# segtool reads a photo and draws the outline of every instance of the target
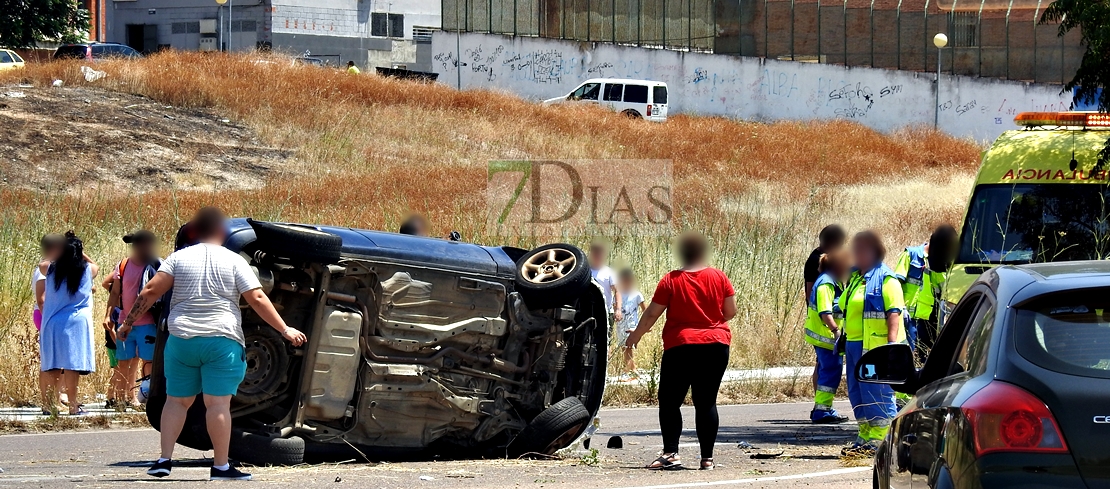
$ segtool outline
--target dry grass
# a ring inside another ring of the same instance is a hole
[[[95,66],[109,73],[105,79],[89,84],[79,74],[80,62],[37,63],[20,72],[0,73],[0,85],[23,82],[45,87],[58,78],[68,86],[88,86],[146,96],[161,104],[210,109],[256,131],[268,146],[295,151],[294,177],[276,175],[258,189],[213,192],[161,190],[138,194],[115,188],[89,188],[56,195],[0,186],[0,404],[25,404],[35,399],[36,341],[29,324],[30,296],[27,281],[39,234],[73,228],[86,239],[90,254],[104,266],[113,263],[126,253],[118,236],[140,225],[168,238],[187,215],[202,205],[218,205],[233,215],[392,230],[406,213],[419,211],[430,217],[436,234],[457,228],[469,241],[530,246],[534,237],[494,237],[486,228],[485,193],[486,161],[511,158],[673,159],[677,226],[705,231],[717,247],[715,263],[733,278],[742,310],[734,325],[733,365],[741,367],[805,363],[812,353],[801,340],[801,264],[821,226],[835,220],[854,230],[872,226],[887,236],[891,248],[920,242],[935,223],[959,221],[981,147],[925,129],[903,129],[888,136],[850,122],[747,123],[719,118],[674,117],[665,124],[644,124],[596,109],[542,107],[499,92],[467,91],[308,67],[290,67],[269,57],[166,53],[133,62],[106,62]],[[655,278],[673,267],[669,236],[614,238],[614,258],[633,267],[641,277],[644,294],[649,297]],[[102,392],[107,379],[104,369],[87,379],[82,388]],[[638,354],[641,366],[650,361],[659,337],[652,335]],[[567,229],[565,239],[582,244],[589,239],[581,230]],[[60,168],[73,162],[53,161]]]

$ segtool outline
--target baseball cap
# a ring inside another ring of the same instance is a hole
[[[124,235],[122,239],[125,243],[130,244],[152,243],[152,242],[156,241],[156,236],[150,231],[143,229]]]

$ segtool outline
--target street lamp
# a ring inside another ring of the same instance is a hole
[[[933,39],[933,43],[938,49],[937,60],[936,83],[936,101],[935,108],[934,129],[939,129],[940,83],[941,64],[943,49],[948,44],[948,37],[943,33],[937,33]]]
[[[227,41],[227,51],[230,52],[231,50],[232,39],[231,30],[232,23],[231,19],[232,15],[231,9],[231,5],[228,0],[215,0],[218,5],[222,6],[228,4]],[[220,31],[223,31],[222,26],[221,27]]]

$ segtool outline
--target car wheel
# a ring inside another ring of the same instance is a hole
[[[540,413],[513,441],[509,446],[509,455],[515,458],[530,454],[547,455],[552,455],[558,450],[566,447],[578,437],[592,420],[592,415],[578,398],[569,397],[554,404]]]
[[[312,228],[303,226],[257,221],[248,218],[248,222],[254,230],[256,235],[255,245],[260,251],[284,258],[295,258],[302,261],[330,264],[337,263],[341,256],[342,241],[341,237]]]
[[[236,400],[246,404],[255,404],[269,399],[278,393],[278,389],[287,379],[289,371],[290,357],[284,340],[278,332],[269,326],[249,326],[244,328],[245,343],[244,356],[247,366],[246,372],[236,394]]]
[[[642,117],[640,113],[636,111],[631,109],[628,109],[620,113],[626,117],[633,119],[642,119]]]
[[[516,290],[520,292],[526,304],[532,309],[545,309],[574,303],[591,279],[589,266],[585,254],[577,247],[567,244],[548,244],[529,251],[517,261],[516,274]]]
[[[292,436],[288,438],[271,437],[243,431],[235,431],[232,435],[229,451],[229,456],[237,461],[249,463],[255,465],[295,465],[303,463],[305,454],[305,442],[303,438]]]

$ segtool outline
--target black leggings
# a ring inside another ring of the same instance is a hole
[[[719,420],[716,403],[720,385],[729,360],[729,346],[721,343],[676,346],[664,352],[661,363],[659,391],[659,419],[663,440],[663,453],[677,453],[683,425],[681,408],[688,392],[692,390],[692,399],[695,409],[696,430],[701,449],[701,458],[712,458],[719,425]]]

